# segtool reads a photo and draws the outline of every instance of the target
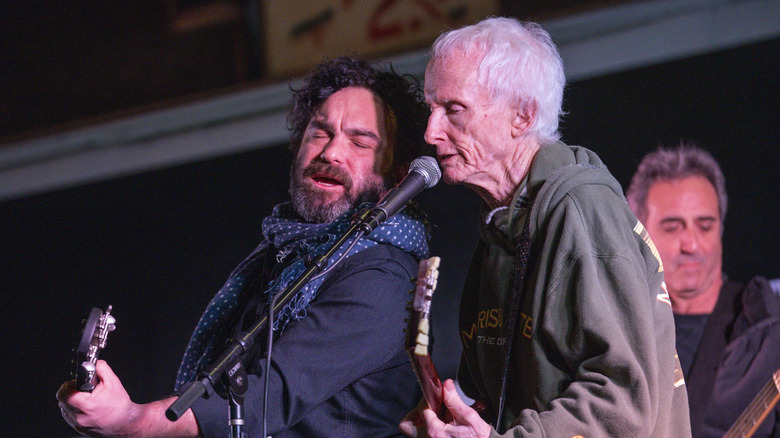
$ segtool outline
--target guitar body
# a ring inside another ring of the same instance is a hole
[[[77,355],[76,360],[76,389],[83,392],[90,392],[97,386],[96,365],[100,351],[106,346],[108,333],[114,330],[116,321],[113,315],[110,314],[113,307],[109,305],[105,312],[98,308],[93,308],[85,322],[84,329],[78,346],[76,350]]]
[[[446,408],[443,403],[443,386],[429,353],[430,327],[429,318],[433,293],[436,287],[438,276],[438,268],[441,258],[435,257],[420,261],[415,287],[414,296],[411,305],[407,334],[406,348],[426,402],[429,408],[433,410],[440,419],[444,419]]]

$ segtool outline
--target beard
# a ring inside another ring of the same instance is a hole
[[[309,223],[330,223],[352,208],[364,202],[377,202],[386,189],[386,185],[381,177],[369,176],[364,180],[358,180],[358,185],[347,172],[340,168],[321,161],[314,161],[308,166],[303,169],[300,160],[296,160],[291,169],[291,176],[289,192],[294,210]],[[335,199],[328,193],[316,187],[311,181],[310,177],[317,173],[323,173],[331,176],[343,183],[343,192]]]

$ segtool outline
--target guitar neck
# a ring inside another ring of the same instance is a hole
[[[424,397],[429,408],[435,412],[439,418],[443,418],[446,412],[446,408],[443,403],[443,386],[430,355],[416,356],[410,352],[413,367],[418,379]]]
[[[780,368],[773,375],[769,382],[767,383],[724,436],[724,438],[747,438],[751,437],[780,399]]]
[[[425,400],[429,408],[433,410],[442,420],[446,412],[446,408],[443,403],[443,386],[436,370],[432,359],[429,353],[429,339],[430,332],[429,317],[432,297],[435,289],[438,275],[439,257],[433,257],[420,262],[416,284],[415,295],[411,305],[409,320],[409,324],[407,328],[407,351]]]

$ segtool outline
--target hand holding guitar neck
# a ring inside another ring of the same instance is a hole
[[[83,392],[91,392],[97,386],[96,365],[100,351],[106,346],[108,333],[112,331],[116,328],[116,321],[113,315],[110,314],[113,306],[109,305],[104,313],[100,308],[92,308],[88,318],[87,318],[82,336],[77,349],[76,389]]]
[[[415,285],[415,293],[411,305],[409,323],[407,330],[407,350],[414,370],[422,390],[423,396],[429,408],[433,410],[440,419],[444,419],[446,411],[443,401],[443,387],[429,352],[430,327],[429,318],[432,296],[436,287],[438,275],[439,257],[432,257],[419,262],[418,276]]]

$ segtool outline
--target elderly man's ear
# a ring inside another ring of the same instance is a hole
[[[518,105],[518,106],[514,112],[512,120],[512,135],[516,138],[522,136],[527,133],[528,129],[532,126],[536,116],[537,110],[537,104],[534,100],[527,103]]]

